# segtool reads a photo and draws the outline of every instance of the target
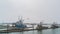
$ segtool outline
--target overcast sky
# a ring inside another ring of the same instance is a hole
[[[18,16],[23,16],[23,19],[25,19],[24,23],[25,22],[37,22],[44,21],[46,23],[51,23],[55,21],[58,22],[60,22],[60,0],[0,0],[0,22],[16,22],[18,20]],[[27,19],[28,18],[30,19]]]

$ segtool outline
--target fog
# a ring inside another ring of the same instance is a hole
[[[25,21],[24,22],[38,23],[42,21],[45,23],[51,23],[55,21],[55,22],[59,23],[60,21],[60,15],[59,17],[60,11],[60,0],[0,0],[0,20],[1,24],[3,22],[16,22],[18,20],[18,16],[23,16],[23,18]],[[28,19],[27,20],[27,18],[28,18]]]

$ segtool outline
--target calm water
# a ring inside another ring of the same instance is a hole
[[[50,29],[39,31],[36,30],[32,31],[27,31],[21,32],[17,32],[5,33],[0,33],[1,34],[60,34],[60,28],[56,28],[58,29]]]

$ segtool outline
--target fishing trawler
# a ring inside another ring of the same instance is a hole
[[[40,22],[40,24],[38,24],[36,28],[37,30],[48,29],[48,27],[42,26],[42,23],[44,22]]]
[[[56,29],[54,28],[59,28],[59,26],[55,23],[57,22],[53,22],[53,25],[52,23],[51,28]]]
[[[23,24],[23,20],[24,21],[22,18],[21,16],[21,19],[17,18],[20,20],[15,23],[10,24],[12,25],[11,27],[8,23],[6,26],[3,26],[7,28],[5,30],[1,30],[0,32],[15,32],[26,31],[27,30],[28,31],[29,30],[25,24]]]

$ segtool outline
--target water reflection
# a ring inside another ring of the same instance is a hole
[[[37,33],[38,34],[42,34],[42,30],[38,30]]]
[[[0,33],[1,34],[23,34],[23,32],[11,32],[9,33]]]
[[[48,29],[46,30],[39,30],[38,29],[37,34],[60,34],[56,32],[59,30],[55,29]]]
[[[0,33],[1,34],[9,34],[7,33]]]
[[[56,31],[57,30],[53,29],[52,30],[52,34],[56,34],[55,30]]]

